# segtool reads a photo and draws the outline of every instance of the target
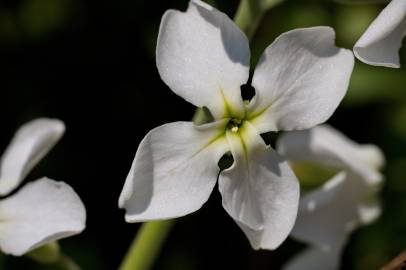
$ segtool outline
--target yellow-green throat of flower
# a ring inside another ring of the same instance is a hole
[[[238,118],[231,118],[227,124],[227,129],[235,133],[239,131],[239,129],[241,126],[243,122],[244,121]]]

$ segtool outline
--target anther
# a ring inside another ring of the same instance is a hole
[[[227,127],[228,129],[235,133],[236,132],[238,132],[240,125],[241,127],[242,121],[242,120],[237,118],[233,118],[228,122]]]

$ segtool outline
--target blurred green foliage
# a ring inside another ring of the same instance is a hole
[[[66,22],[68,18],[71,8],[72,0],[24,0],[21,5],[18,11],[17,17],[23,32],[33,37],[45,36],[63,26]]]
[[[24,0],[16,2],[18,3],[17,8],[11,8],[0,4],[0,42],[16,42],[23,38],[28,41],[32,39],[46,38],[56,31],[64,27],[69,21],[74,3],[72,0]]]

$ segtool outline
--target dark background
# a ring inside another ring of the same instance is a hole
[[[173,93],[160,79],[155,64],[155,43],[162,14],[169,8],[185,10],[188,1],[146,1],[128,0],[106,1],[73,0],[0,0],[0,89],[1,93],[0,112],[0,149],[4,149],[19,126],[35,117],[51,117],[63,120],[68,130],[60,142],[28,176],[29,181],[45,176],[66,182],[73,186],[84,202],[88,213],[87,229],[80,235],[61,241],[63,251],[74,258],[83,269],[116,269],[140,225],[124,223],[124,212],[118,209],[118,198],[138,145],[145,134],[152,128],[168,122],[191,119],[195,108]],[[406,180],[403,175],[406,170],[406,75],[404,67],[399,70],[367,66],[357,61],[348,95],[329,122],[357,142],[376,144],[383,149],[387,157],[386,175],[387,183],[382,190],[384,211],[381,218],[373,224],[356,231],[352,236],[343,256],[343,269],[376,269],[406,247]],[[179,218],[154,269],[277,269],[303,246],[290,239],[275,251],[254,251],[238,227],[222,208],[220,194],[216,188],[209,201],[200,211],[183,218]],[[252,41],[253,63],[277,35],[294,28],[329,24],[336,29],[339,45],[350,49],[383,5],[349,5],[326,1],[287,0],[267,13]],[[46,269],[28,258],[2,257],[1,266],[5,269]],[[238,5],[238,0],[209,2],[232,17]]]

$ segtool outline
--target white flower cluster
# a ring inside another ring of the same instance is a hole
[[[224,208],[245,234],[254,249],[276,249],[289,235],[308,244],[308,248],[285,266],[286,270],[305,269],[337,269],[342,251],[352,231],[361,225],[370,223],[380,215],[381,209],[376,195],[383,179],[379,171],[384,162],[383,153],[375,146],[357,144],[329,126],[320,125],[329,119],[346,94],[354,64],[354,55],[365,63],[390,67],[400,67],[398,52],[406,32],[406,0],[394,0],[387,6],[355,45],[352,51],[335,46],[335,33],[331,27],[315,27],[292,30],[281,35],[265,49],[250,79],[250,49],[247,37],[225,14],[199,0],[191,0],[186,12],[170,10],[165,13],[161,21],[156,52],[156,62],[160,76],[172,91],[197,107],[207,107],[214,120],[200,125],[189,122],[175,122],[158,127],[149,132],[141,142],[119,199],[119,206],[127,211],[125,217],[128,222],[168,219],[183,216],[198,210],[208,199],[217,182]],[[83,204],[71,187],[64,183],[43,178],[26,185],[12,194],[29,172],[63,135],[65,127],[61,121],[53,119],[36,119],[21,127],[4,153],[0,165],[0,195],[5,197],[0,200],[0,249],[7,254],[21,255],[49,242],[81,232],[85,228],[86,213]],[[289,165],[307,162],[335,168],[338,172],[319,187],[300,195],[299,181]],[[262,133],[288,131],[278,138],[276,151],[263,141]],[[241,86],[249,82],[255,90],[255,96],[249,100],[242,99]],[[227,153],[234,160],[230,167],[220,170],[219,161]]]
[[[359,226],[370,222],[380,215],[380,208],[376,195],[383,177],[378,170],[385,160],[381,152],[376,146],[356,144],[331,127],[320,125],[332,115],[347,91],[354,63],[353,52],[334,46],[335,31],[329,27],[317,27],[298,29],[284,33],[266,48],[249,80],[250,52],[248,38],[224,13],[199,0],[191,0],[186,12],[170,10],[163,15],[159,31],[156,53],[156,62],[160,76],[172,91],[197,107],[207,107],[215,120],[198,126],[190,122],[169,123],[151,130],[140,143],[119,200],[119,206],[126,210],[126,222],[138,222],[179,217],[198,210],[208,199],[217,181],[224,208],[243,231],[254,249],[276,249],[290,234],[295,238],[308,243],[311,247],[287,265],[285,269],[337,269],[340,255],[350,232]],[[359,59],[370,64],[399,67],[398,52],[406,27],[406,0],[393,0],[355,45],[354,52]],[[340,171],[320,187],[299,196],[299,182],[288,163],[306,161],[334,167]],[[271,131],[288,131],[279,139],[276,151],[266,144],[260,134]],[[255,96],[250,100],[243,100],[240,87],[249,81],[255,90]],[[217,163],[226,153],[233,157],[233,165],[221,171]]]

